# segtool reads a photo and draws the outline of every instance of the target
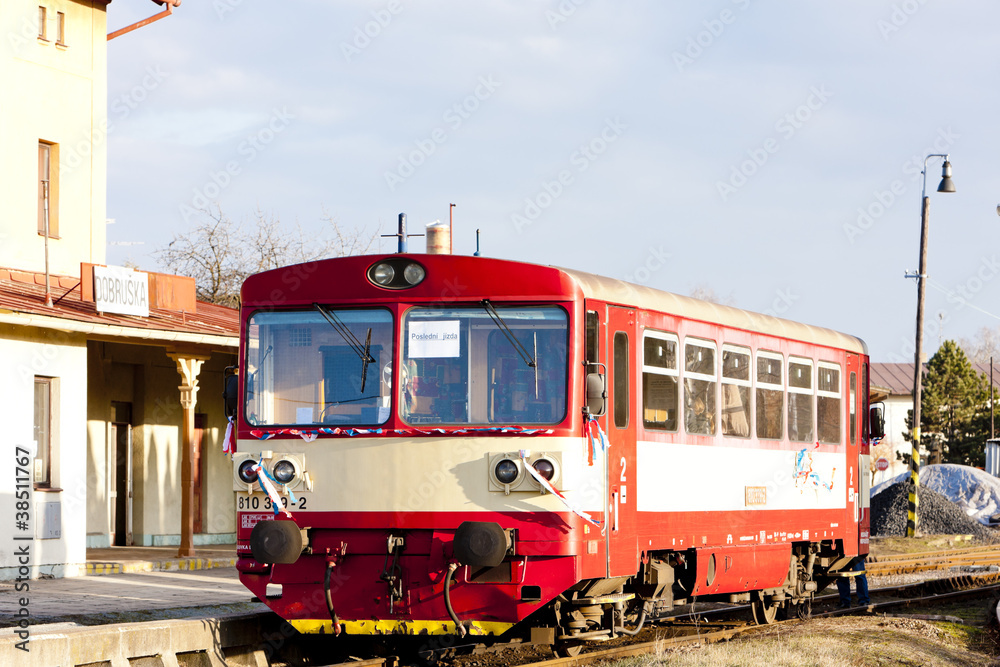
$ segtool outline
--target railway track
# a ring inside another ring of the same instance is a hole
[[[957,567],[981,566],[986,567],[993,565],[1000,566],[1000,546],[993,545],[981,547],[972,547],[942,551],[869,557],[866,567],[867,573],[871,576],[882,576],[902,574],[911,574]]]
[[[472,664],[479,666],[496,664],[541,667],[573,667],[626,658],[689,645],[728,641],[740,635],[748,635],[782,625],[809,622],[794,619],[763,626],[748,623],[748,606],[733,606],[724,608],[704,610],[663,619],[634,638],[622,637],[600,644],[588,645],[584,653],[571,657],[554,657],[550,647],[516,642],[491,645],[468,645],[411,652],[410,654],[332,664],[326,667],[404,667],[432,664],[462,667]],[[993,598],[1000,594],[1000,572],[977,575],[965,575],[900,586],[872,589],[873,603],[866,608],[834,609],[837,599],[836,594],[817,597],[812,618],[824,618],[855,614],[886,614],[898,609],[928,607],[955,600]]]

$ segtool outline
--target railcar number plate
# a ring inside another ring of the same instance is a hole
[[[745,489],[745,502],[746,506],[762,506],[766,505],[766,486],[747,486]]]
[[[238,494],[237,501],[237,508],[239,511],[262,510],[273,510],[271,498],[262,494]],[[296,494],[297,503],[290,503],[287,495],[281,498],[283,508],[302,510],[308,509],[309,502],[306,496]]]

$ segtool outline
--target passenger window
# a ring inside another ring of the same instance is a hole
[[[587,363],[597,363],[599,360],[599,328],[598,313],[595,311],[587,311],[586,315],[585,352]]]
[[[614,338],[614,348],[613,352],[614,358],[614,417],[615,427],[624,428],[628,426],[629,399],[629,369],[628,336],[623,332],[616,332]]]
[[[818,439],[820,443],[836,444],[841,441],[841,399],[840,370],[839,366],[824,362],[820,362],[818,368],[817,414],[818,430]]]
[[[722,403],[721,426],[723,435],[738,437],[750,437],[751,402],[750,349],[728,345],[724,345],[722,355]]]
[[[646,330],[643,340],[643,423],[644,428],[671,431],[677,431],[678,395],[679,374],[677,357],[678,339],[676,335],[650,330]]]
[[[849,388],[850,394],[849,398],[850,406],[850,442],[852,445],[856,444],[857,436],[856,437],[857,429],[857,374],[851,371],[850,376],[850,384]]]
[[[756,425],[757,437],[763,439],[780,440],[783,435],[784,394],[783,371],[783,360],[780,353],[760,351],[757,354],[756,413]]]
[[[685,343],[685,374],[684,378],[685,406],[685,428],[689,434],[714,435],[716,431],[716,352],[715,343],[692,339],[687,339]]]
[[[814,440],[813,433],[813,368],[811,360],[789,358],[788,390],[788,433],[790,441],[799,442],[810,442]]]

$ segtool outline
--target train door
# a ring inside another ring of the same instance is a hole
[[[852,553],[854,546],[858,544],[858,527],[861,516],[861,499],[859,491],[862,487],[861,476],[869,474],[867,469],[862,469],[860,453],[862,413],[863,403],[861,381],[862,375],[859,355],[848,354],[846,373],[847,398],[846,402],[848,414],[846,439],[846,456],[847,476],[846,474],[847,520],[848,528],[845,532],[845,549]]]
[[[638,571],[635,500],[636,427],[634,406],[638,398],[636,394],[636,314],[634,309],[609,306],[607,329],[608,388],[610,401],[605,427],[610,446],[606,456],[608,480],[607,519],[605,535],[608,557],[608,576],[634,575]]]

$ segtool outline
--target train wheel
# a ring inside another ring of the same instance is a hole
[[[758,593],[754,597],[751,603],[751,609],[754,622],[758,625],[765,625],[774,623],[776,619],[779,605],[769,599],[766,599]]]
[[[583,643],[573,642],[561,642],[554,645],[552,650],[555,655],[560,658],[569,658],[578,656],[582,651],[583,647]]]

